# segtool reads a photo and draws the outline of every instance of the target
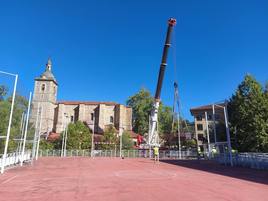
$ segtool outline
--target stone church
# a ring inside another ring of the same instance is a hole
[[[128,131],[132,131],[132,108],[113,102],[78,101],[57,101],[58,84],[52,72],[52,64],[51,59],[48,59],[45,71],[40,77],[35,78],[34,92],[33,96],[31,116],[30,122],[35,123],[41,119],[41,134],[57,133],[61,133],[69,122],[83,121],[92,131],[93,127],[95,133],[102,134],[107,126],[113,125],[118,130],[121,128]]]

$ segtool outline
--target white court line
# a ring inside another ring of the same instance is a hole
[[[10,181],[17,177],[17,175],[14,176],[8,179],[1,183],[2,184],[8,183]]]

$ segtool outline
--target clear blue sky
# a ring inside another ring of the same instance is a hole
[[[176,44],[176,53],[172,50],[169,55],[169,60],[162,91],[162,101],[171,106],[173,101],[174,61],[176,57],[177,69],[177,74],[184,116],[191,119],[189,108],[209,103],[230,97],[247,72],[252,74],[263,84],[268,78],[268,1],[249,1],[245,0],[237,1],[205,1],[131,0],[104,0],[72,1],[62,0],[8,1],[0,0],[0,69],[19,74],[19,83],[18,90],[24,95],[33,90],[34,78],[43,72],[49,55],[53,63],[52,70],[59,84],[58,100],[88,100],[125,102],[127,98],[143,87],[148,89],[154,94],[166,30],[168,17],[174,16],[178,21],[175,32]]]

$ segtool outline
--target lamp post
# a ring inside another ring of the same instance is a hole
[[[124,128],[120,126],[119,129],[120,145],[120,148],[119,146],[120,152],[120,156],[122,159],[123,154],[122,156],[122,138],[124,130]]]
[[[38,102],[37,108],[36,119],[35,126],[35,130],[33,142],[32,153],[32,163],[36,155],[36,146],[37,136],[39,132],[38,129],[38,123],[40,120],[40,102]]]
[[[210,158],[211,153],[210,140],[209,130],[208,123],[207,113],[205,110],[205,116],[206,126],[207,136],[208,150],[208,157]]]
[[[93,112],[93,125],[91,139],[91,155],[92,159],[94,156],[95,144],[94,140],[94,136],[95,122],[95,116]]]
[[[36,152],[36,158],[35,159],[37,160],[39,155],[39,151],[40,139],[41,132],[42,120],[43,107],[41,107],[40,116],[39,128],[38,133],[37,145]]]
[[[64,157],[66,157],[66,147],[67,143],[68,129],[68,119],[69,117],[66,113],[65,117],[66,119],[65,134],[64,149]]]
[[[14,106],[16,91],[18,76],[17,74],[7,73],[9,72],[0,71],[0,73],[7,75],[14,76],[15,78],[13,91],[11,107],[10,112],[9,121],[7,130],[7,134],[5,144],[4,153],[2,159],[1,169],[1,173],[4,173],[4,169],[6,160],[8,146],[10,134],[11,126],[12,122],[12,118],[13,114]]]
[[[65,146],[67,136],[66,129],[66,118],[68,117],[66,113],[64,113],[63,116],[63,132],[62,136],[63,134],[62,141],[62,146],[61,153],[61,157],[64,157],[65,155],[66,144]]]
[[[28,104],[27,114],[26,121],[24,136],[23,143],[22,151],[21,156],[20,164],[22,167],[24,154],[25,149],[27,134],[28,128],[29,118],[31,103],[32,92],[30,92]]]

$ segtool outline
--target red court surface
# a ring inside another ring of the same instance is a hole
[[[268,201],[268,172],[239,168],[224,167],[207,161],[164,161],[157,164],[147,159],[139,159],[97,158],[93,159],[87,158],[42,158],[32,166],[28,166],[10,169],[0,176],[0,201],[71,201],[75,200],[80,201],[165,201],[238,201]]]

